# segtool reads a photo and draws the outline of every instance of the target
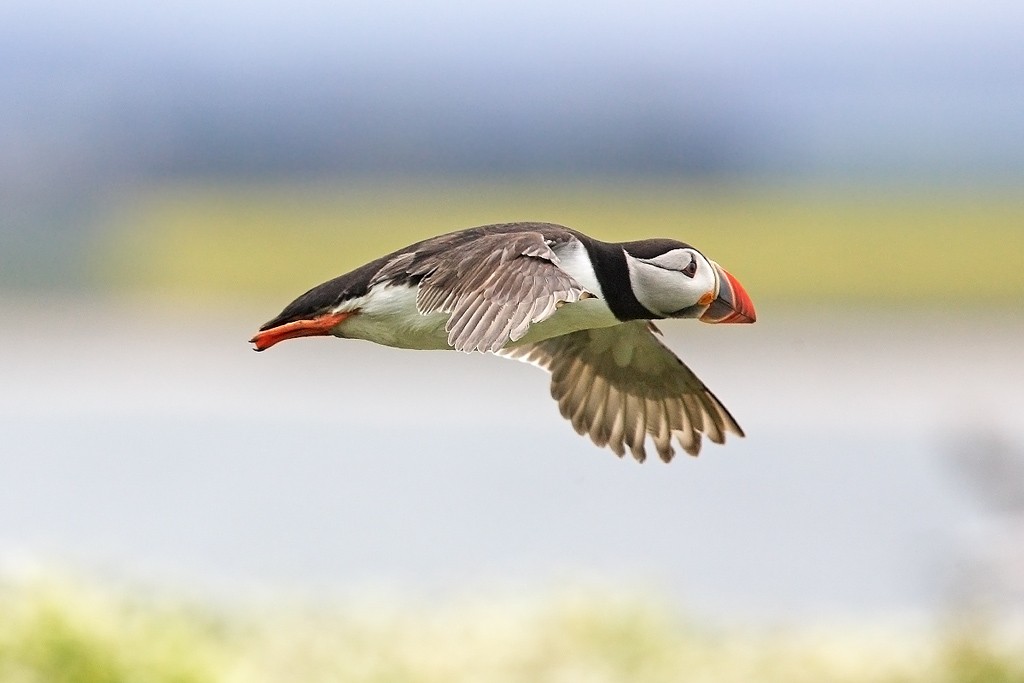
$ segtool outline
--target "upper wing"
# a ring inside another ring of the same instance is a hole
[[[552,373],[551,391],[564,417],[570,420],[579,434],[588,434],[597,446],[608,446],[621,457],[627,445],[638,462],[646,458],[644,442],[650,435],[662,460],[668,462],[674,455],[673,436],[688,454],[698,455],[702,433],[715,443],[723,443],[727,431],[743,436],[742,430],[728,411],[687,366],[654,336],[655,327],[647,321],[636,321],[605,328],[585,330],[502,351],[502,355],[535,363]]]
[[[576,301],[588,294],[573,278],[558,267],[558,258],[540,232],[526,231],[479,235],[458,241],[424,245],[422,249],[400,254],[382,268],[373,280],[379,282],[399,277],[420,279],[416,307],[423,314],[439,311],[451,314],[445,327],[449,343],[458,351],[496,351],[510,341],[516,341],[525,335],[530,324],[546,319],[563,303]],[[463,235],[455,234],[451,239],[458,240]]]

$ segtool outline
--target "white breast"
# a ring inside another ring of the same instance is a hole
[[[523,338],[507,346],[514,347],[582,330],[607,327],[621,323],[607,306],[603,299],[593,297],[560,306],[551,317],[531,325],[527,333]]]
[[[422,315],[416,307],[416,288],[405,285],[385,285],[373,287],[365,296],[346,301],[337,311],[358,310],[358,313],[348,318],[335,329],[335,334],[340,337],[365,340],[384,345],[401,348],[427,350],[450,350],[445,329],[449,314],[441,312]],[[531,325],[526,335],[510,346],[518,346],[586,329],[611,326],[619,323],[605,303],[596,275],[584,246],[575,240],[558,249],[559,266],[594,296],[575,302],[562,305],[548,318]]]
[[[581,330],[607,327],[621,323],[608,307],[604,299],[603,292],[592,264],[589,254],[583,244],[574,239],[554,251],[559,259],[558,267],[568,274],[593,296],[560,306],[552,316],[531,326],[526,336],[509,346],[513,347],[567,334]]]
[[[560,246],[554,250],[559,259],[559,267],[573,278],[590,293],[599,298],[605,298],[591,261],[589,254],[583,244],[573,238],[563,246]]]

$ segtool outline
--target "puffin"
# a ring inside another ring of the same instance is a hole
[[[646,443],[651,442],[664,463],[673,460],[675,442],[689,455],[698,455],[703,437],[722,445],[728,432],[742,437],[745,433],[724,405],[661,340],[654,321],[680,318],[712,323],[754,323],[756,316],[750,297],[734,276],[690,245],[667,237],[609,244],[562,225],[538,222],[518,222],[480,226],[431,237],[381,257],[305,292],[264,325],[250,341],[259,352],[286,340],[319,335],[358,339],[398,348],[488,353],[532,363],[551,373],[551,395],[577,432],[622,457],[627,449],[638,462],[646,460]]]

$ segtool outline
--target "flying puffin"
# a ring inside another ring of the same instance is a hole
[[[520,222],[475,227],[426,239],[380,258],[315,287],[293,301],[250,340],[260,352],[288,338],[331,335],[402,348],[489,352],[535,364],[551,372],[551,393],[577,432],[623,456],[627,447],[638,462],[645,460],[645,440],[650,437],[661,459],[667,463],[674,456],[673,439],[690,455],[698,455],[702,434],[720,445],[728,431],[743,437],[742,428],[713,393],[657,337],[653,319],[694,318],[710,323],[754,323],[754,307],[746,291],[732,275],[690,245],[671,239],[650,239],[620,243],[605,243],[570,228],[550,223]]]

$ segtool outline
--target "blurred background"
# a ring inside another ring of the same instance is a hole
[[[0,676],[27,680],[283,680],[485,680],[676,680],[683,669],[724,680],[1024,680],[1024,233],[1024,4],[1005,2],[644,2],[628,3],[290,2],[56,3],[7,0],[0,8],[0,342]],[[612,242],[664,235],[694,244],[740,279],[757,304],[758,324],[727,329],[681,321],[664,325],[668,343],[732,410],[749,435],[668,465],[622,461],[575,435],[548,396],[547,377],[528,366],[483,356],[406,352],[335,340],[301,340],[255,355],[245,340],[305,289],[410,242],[457,228],[514,220],[552,220]]]

